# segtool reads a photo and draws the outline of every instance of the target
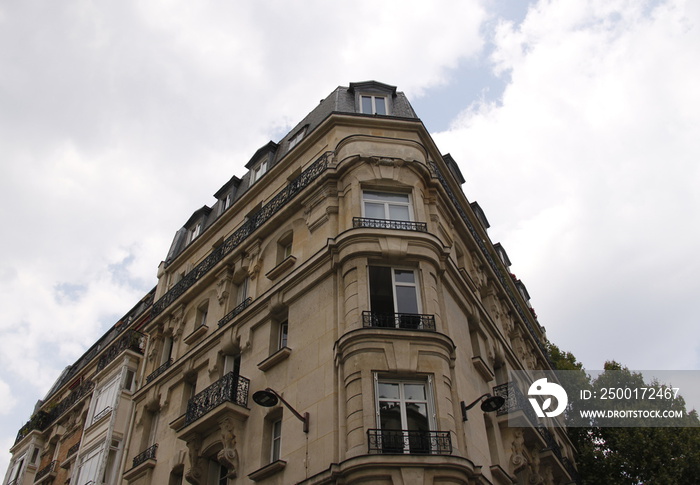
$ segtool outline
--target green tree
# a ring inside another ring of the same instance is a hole
[[[583,485],[611,484],[616,485],[672,485],[700,483],[700,421],[697,413],[693,410],[675,423],[676,427],[648,427],[644,421],[635,422],[640,427],[610,427],[596,426],[597,422],[592,421],[588,427],[569,427],[567,431],[578,452],[576,463]],[[567,380],[577,382],[562,382],[563,387],[585,388],[585,383],[598,392],[605,388],[645,387],[663,391],[667,387],[658,382],[645,383],[642,375],[631,371],[615,361],[606,362],[602,373],[594,379],[587,375],[583,367],[570,352],[563,352],[551,343],[548,352],[558,370],[576,370]],[[652,400],[629,400],[629,409],[653,409],[655,404]],[[577,393],[569,393],[570,401],[567,411],[572,416],[583,403],[578,400]],[[667,401],[668,409],[686,409],[686,403],[681,395]]]

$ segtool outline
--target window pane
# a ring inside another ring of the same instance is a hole
[[[405,384],[404,387],[405,399],[410,400],[417,400],[424,401],[426,400],[425,387],[423,384]]]
[[[361,97],[362,109],[362,113],[371,114],[373,113],[372,108],[372,100],[370,96],[363,96]]]
[[[365,217],[379,219],[384,219],[386,218],[383,204],[374,203],[366,202],[365,205]]]
[[[415,273],[411,270],[404,270],[396,269],[394,271],[396,283],[415,283]]]
[[[385,115],[386,115],[386,113],[385,98],[381,97],[375,97],[375,102],[376,114]]]
[[[389,208],[389,219],[397,221],[409,221],[410,219],[409,214],[409,210],[408,206],[404,206],[390,205]]]
[[[375,313],[394,313],[393,292],[392,290],[391,269],[387,267],[373,267],[369,267],[370,291],[370,299],[371,311]]]
[[[379,399],[399,399],[399,385],[396,383],[390,383],[380,382],[378,385],[378,395]]]
[[[427,405],[424,403],[406,403],[407,427],[408,431],[428,431],[429,429],[427,410]]]
[[[396,289],[397,309],[397,313],[418,313],[418,308],[415,288],[411,286],[397,286]]]
[[[364,200],[374,200],[388,202],[403,203],[408,204],[408,194],[385,193],[381,192],[365,191],[364,194]]]
[[[379,403],[380,413],[380,425],[383,430],[389,429],[400,430],[402,429],[401,411],[401,403],[398,401],[384,401]]]

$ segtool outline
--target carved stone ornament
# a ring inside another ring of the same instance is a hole
[[[220,305],[223,305],[227,301],[230,294],[233,274],[232,270],[229,268],[227,268],[218,275],[216,290],[218,300]]]
[[[185,443],[187,444],[190,467],[184,476],[187,481],[188,482],[194,485],[199,485],[203,483],[203,469],[201,465],[200,449],[201,447],[201,439],[197,437]]]
[[[524,444],[525,442],[522,430],[516,430],[514,433],[514,438],[511,447],[512,454],[511,457],[511,463],[513,466],[513,471],[517,472],[523,469],[527,465],[528,461],[526,455],[525,446]]]
[[[229,418],[224,418],[220,423],[223,446],[225,447],[217,454],[217,459],[221,465],[227,468],[228,471],[227,478],[236,478],[239,465],[239,459],[236,447],[236,439],[233,424]]]

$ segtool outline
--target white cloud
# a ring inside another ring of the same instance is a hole
[[[0,379],[0,396],[2,396],[2,399],[0,399],[0,415],[4,415],[9,413],[13,409],[17,402],[16,398],[14,396],[10,387],[7,383]]]
[[[697,368],[700,362],[696,328],[692,303],[700,290],[696,276],[700,266],[692,255],[700,240],[699,151],[696,139],[700,122],[700,95],[694,87],[700,77],[700,18],[698,7],[685,2],[590,1],[582,2],[540,1],[521,25],[501,23],[495,36],[494,68],[511,78],[500,103],[474,105],[465,110],[449,131],[436,135],[438,145],[455,156],[468,179],[466,193],[479,200],[494,224],[492,238],[502,241],[514,262],[513,268],[528,286],[539,314],[553,341],[578,356],[589,369],[600,368],[606,359],[616,359],[634,368]]]
[[[291,2],[235,2],[138,1],[45,3],[30,0],[0,5],[0,174],[0,218],[5,229],[0,244],[0,367],[19,404],[0,428],[0,434],[13,436],[57,376],[154,285],[157,266],[168,250],[172,236],[194,210],[213,201],[211,195],[234,174],[241,175],[250,156],[270,138],[279,138],[338,85],[371,79],[393,84],[414,96],[448,81],[451,69],[464,59],[476,57],[484,47],[480,27],[487,15],[479,1],[438,0],[429,6],[424,2],[307,2],[303,9]]]

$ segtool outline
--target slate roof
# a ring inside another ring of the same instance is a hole
[[[185,248],[189,243],[187,235],[188,230],[192,230],[195,223],[202,220],[201,216],[206,213],[206,219],[202,228],[203,233],[224,212],[223,206],[226,195],[231,194],[231,206],[244,194],[251,185],[251,170],[267,156],[268,171],[283,159],[289,150],[289,142],[300,130],[305,129],[304,137],[308,137],[323,121],[333,114],[340,113],[365,117],[379,116],[361,113],[359,107],[359,94],[374,94],[386,96],[390,106],[388,118],[419,119],[403,92],[397,92],[396,87],[374,81],[365,81],[337,87],[278,142],[270,141],[257,150],[245,166],[248,170],[241,178],[233,177],[215,193],[217,201],[208,212],[204,211],[207,206],[199,209],[190,217],[185,226],[177,231],[167,255],[166,265],[173,261]]]

